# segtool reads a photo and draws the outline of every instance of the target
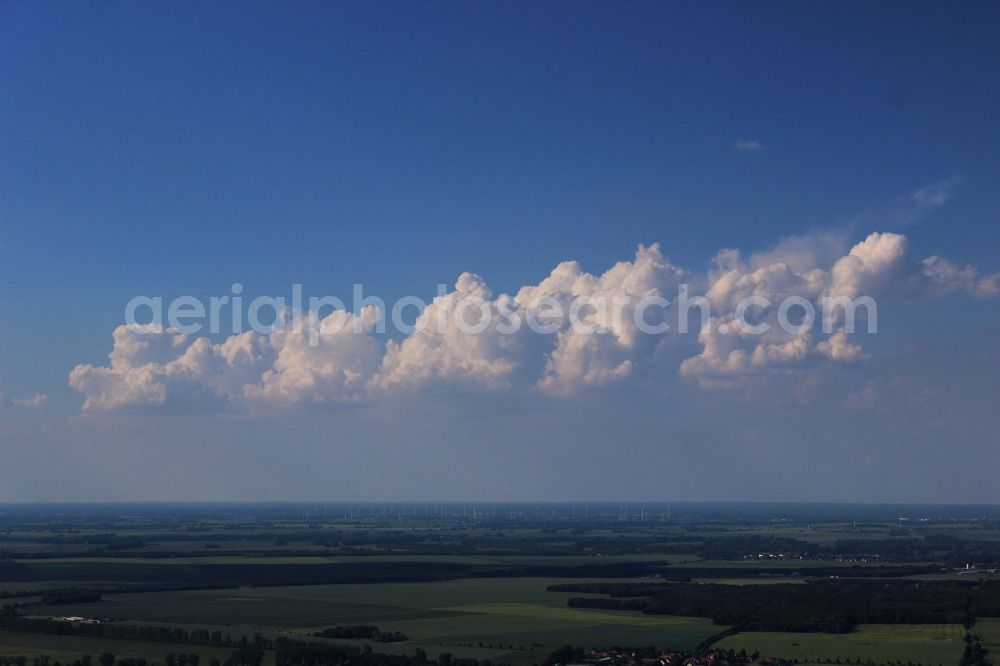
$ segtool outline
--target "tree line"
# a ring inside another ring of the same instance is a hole
[[[552,585],[548,590],[608,596],[572,597],[567,602],[570,607],[638,611],[654,615],[681,615],[707,617],[717,624],[731,626],[741,631],[777,631],[841,633],[850,631],[861,623],[903,624],[958,623],[971,624],[975,617],[1000,617],[1000,584],[992,583],[832,580],[809,582],[805,584],[776,584],[764,586],[739,586],[712,584],[633,584],[593,583]]]
[[[360,624],[331,627],[312,634],[317,637],[344,639],[365,639],[377,642],[401,642],[409,640],[407,635],[398,631],[384,631],[373,625]]]

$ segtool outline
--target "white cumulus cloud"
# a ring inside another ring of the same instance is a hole
[[[848,319],[841,310],[823,329],[824,299],[868,297],[886,301],[963,294],[981,298],[1000,295],[1000,274],[983,276],[970,266],[958,266],[936,256],[915,260],[903,234],[875,232],[848,248],[842,235],[824,233],[787,238],[768,250],[745,257],[737,250],[720,251],[707,274],[693,276],[665,259],[658,245],[640,246],[633,257],[597,274],[587,272],[575,261],[560,262],[540,283],[520,287],[514,295],[494,293],[483,278],[470,272],[460,275],[453,290],[436,298],[419,315],[412,333],[383,343],[372,333],[379,313],[370,306],[357,315],[337,310],[321,319],[309,312],[267,335],[248,331],[217,342],[153,325],[116,328],[107,365],[79,365],[69,374],[70,385],[84,396],[84,411],[161,409],[165,410],[256,409],[362,401],[441,388],[473,392],[534,391],[563,397],[649,373],[666,343],[677,335],[677,287],[690,280],[712,312],[705,325],[693,327],[699,349],[679,363],[679,374],[706,388],[730,387],[771,374],[791,372],[825,363],[855,363],[867,357],[860,343],[847,329]],[[860,307],[855,326],[864,331],[869,312]],[[44,396],[4,404],[44,404]],[[803,304],[815,311],[816,321],[807,322]],[[689,321],[699,321],[697,305],[690,310]]]
[[[747,263],[737,251],[724,251],[717,257],[706,294],[713,313],[708,325],[699,330],[700,353],[682,362],[681,373],[707,388],[734,387],[749,377],[782,372],[822,360],[852,363],[865,357],[862,349],[846,331],[843,309],[832,307],[828,332],[823,332],[824,299],[869,297],[877,303],[901,299],[918,299],[958,293],[981,297],[997,294],[998,276],[980,277],[972,267],[958,268],[936,256],[919,262],[910,255],[906,237],[900,234],[874,232],[829,264],[830,249],[837,245],[829,236],[790,238],[769,251],[754,255]],[[791,313],[802,315],[807,307],[815,314],[815,323],[807,327]],[[786,325],[782,326],[780,304],[789,299],[802,299],[786,311]],[[740,318],[737,308],[748,299],[759,299]],[[865,306],[855,310],[861,318],[869,315]],[[865,330],[864,321],[855,321],[856,330]]]

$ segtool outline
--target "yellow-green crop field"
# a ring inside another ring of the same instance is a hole
[[[964,649],[964,628],[957,624],[891,625],[860,625],[856,631],[845,634],[813,634],[770,632],[751,632],[735,634],[719,641],[715,646],[727,649],[757,651],[764,655],[798,660],[806,665],[820,661],[836,660],[867,663],[869,660],[877,664],[907,663],[950,666],[958,662]]]

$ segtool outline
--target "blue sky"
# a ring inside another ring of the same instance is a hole
[[[816,245],[826,233],[841,240],[840,257],[875,231],[904,235],[913,265],[934,254],[985,279],[1000,270],[996,241],[1000,196],[999,6],[989,3],[784,3],[280,3],[202,4],[7,2],[0,5],[0,307],[0,392],[0,499],[169,499],[178,488],[191,499],[459,498],[487,486],[496,499],[642,498],[999,501],[994,488],[954,459],[997,465],[998,300],[967,286],[885,296],[878,335],[863,339],[864,359],[829,367],[817,360],[720,389],[678,369],[700,350],[694,338],[634,364],[635,378],[554,398],[530,383],[479,392],[442,380],[403,394],[248,411],[239,406],[208,414],[162,408],[88,410],[67,378],[76,365],[104,367],[127,300],[138,294],[211,296],[240,281],[248,294],[287,294],[292,282],[312,293],[348,296],[354,282],[388,300],[412,293],[427,299],[466,270],[482,276],[496,294],[538,284],[564,259],[599,277],[616,262],[634,260],[638,245],[659,243],[663,257],[704,285],[717,252],[734,247],[748,257],[794,235]],[[362,471],[354,485],[327,490],[322,472],[348,461]],[[429,492],[426,483],[444,466],[459,470],[460,479]],[[198,478],[178,482],[180,460],[203,459]],[[567,479],[553,484],[532,465],[565,465]],[[658,482],[678,466],[694,471],[668,488]],[[942,202],[920,205],[926,187],[947,190]],[[759,479],[743,494],[732,490],[749,468]],[[705,479],[724,479],[726,497],[705,489]],[[801,481],[806,469],[825,469],[812,483]],[[591,492],[605,473],[615,482]]]

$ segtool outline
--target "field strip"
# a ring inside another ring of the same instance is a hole
[[[437,608],[434,610],[468,613],[502,615],[552,620],[566,620],[590,624],[614,624],[638,626],[660,626],[686,624],[701,621],[700,619],[675,616],[650,616],[624,612],[617,613],[606,611],[596,611],[563,607],[540,606],[536,604],[512,602],[473,604]]]

